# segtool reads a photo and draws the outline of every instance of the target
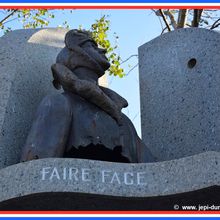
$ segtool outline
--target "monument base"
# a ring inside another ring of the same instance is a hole
[[[153,163],[132,164],[124,163],[117,163],[79,159],[53,158],[41,159],[13,165],[0,170],[0,210],[189,210],[187,211],[204,210],[205,206],[209,205],[209,211],[216,208],[220,201],[219,197],[220,191],[220,152],[208,152],[175,160]],[[193,206],[194,208],[186,208],[186,206]]]

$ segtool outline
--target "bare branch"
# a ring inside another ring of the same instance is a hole
[[[175,29],[177,28],[177,24],[173,15],[170,11],[171,10],[166,10],[168,11],[164,11],[164,14],[169,17],[169,18],[171,22],[171,24],[174,30]]]
[[[4,22],[3,25],[5,25],[5,24],[15,20],[18,20],[18,17],[14,17],[16,18],[13,18]]]
[[[138,57],[138,55],[136,54],[134,54],[130,56],[129,57],[120,63],[120,65],[126,62],[133,57]]]
[[[194,9],[194,11],[192,23],[192,25],[191,23],[192,27],[198,27],[198,9]]]
[[[131,68],[127,74],[124,75],[128,76],[138,65],[138,62],[134,67]]]
[[[164,27],[161,33],[161,35],[164,33],[167,28],[166,26],[165,29]]]
[[[133,116],[132,122],[135,120],[140,113],[139,110],[134,117]]]
[[[213,12],[215,12],[219,10],[217,9],[206,9],[206,11]]]
[[[178,21],[177,28],[184,28],[186,21],[188,10],[189,9],[182,9],[180,10],[179,11]]]
[[[199,9],[198,14],[198,24],[200,22],[202,15],[202,14],[204,10],[203,9]]]
[[[215,19],[219,17],[211,16],[210,15],[207,11],[208,10],[204,10],[203,12],[203,16],[204,18]]]
[[[162,9],[159,9],[161,15],[166,26],[169,32],[170,30],[171,32],[171,29],[169,25],[163,12]]]
[[[15,10],[11,10],[13,11],[0,21],[0,26],[2,26],[5,21],[9,18],[14,15],[14,13],[18,11],[18,9],[13,9]]]
[[[201,17],[203,10],[204,9],[194,9],[194,11],[192,23],[192,27],[198,27],[199,25],[200,19],[201,21]]]
[[[216,20],[212,25],[210,29],[215,29],[216,28],[220,25],[219,21],[220,23],[220,18]]]
[[[163,25],[161,21],[160,16],[161,16],[160,13],[157,13],[159,12],[153,9],[152,10],[158,18],[161,26],[162,31],[163,29]]]

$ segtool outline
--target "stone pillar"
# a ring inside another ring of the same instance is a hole
[[[11,32],[0,38],[0,168],[17,163],[19,160],[21,148],[24,145],[27,134],[30,128],[32,119],[38,105],[42,98],[49,93],[56,92],[51,83],[52,79],[52,76],[50,68],[51,64],[55,62],[56,56],[64,44],[63,39],[66,31],[62,29],[41,29],[33,30],[19,30]]]
[[[179,158],[196,154],[207,151],[220,151],[220,52],[220,34],[211,30],[195,28],[186,28],[165,34],[143,45],[139,49],[140,81],[141,107],[142,133],[143,140],[159,161]]]

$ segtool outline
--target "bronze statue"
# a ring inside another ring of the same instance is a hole
[[[60,157],[81,158],[117,162],[150,162],[155,160],[150,152],[138,136],[132,123],[121,111],[122,108],[127,107],[127,101],[115,92],[107,88],[102,87],[98,85],[98,78],[101,77],[110,65],[105,55],[106,51],[98,47],[96,43],[91,37],[88,31],[70,30],[65,37],[65,46],[57,56],[56,64],[51,67],[54,79],[53,84],[58,90],[62,87],[64,91],[62,94],[50,95],[44,98],[39,106],[25,145],[21,157],[21,161],[26,161],[39,158]]]

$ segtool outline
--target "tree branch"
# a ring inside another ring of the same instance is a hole
[[[171,29],[169,25],[163,12],[162,9],[159,9],[159,11],[167,28],[169,32],[170,30],[171,32]]]
[[[15,20],[18,20],[18,17],[14,17],[16,18],[13,18],[10,20],[4,22],[3,24],[5,25],[5,24]]]
[[[175,29],[177,28],[177,24],[173,15],[170,11],[171,10],[166,10],[168,11],[164,11],[164,14],[168,16],[171,22],[171,24],[174,30]]]
[[[127,74],[124,75],[128,76],[130,73],[131,72],[138,66],[138,62],[136,65],[131,68]]]
[[[161,26],[162,31],[163,29],[163,25],[160,18],[161,14],[160,16],[160,12],[158,13],[159,10],[157,11],[153,9],[151,9],[155,14],[158,18]]]
[[[212,25],[210,29],[214,29],[218,27],[220,24],[220,23],[218,23],[220,20],[220,18],[216,20]]]
[[[138,55],[136,54],[134,54],[130,56],[129,57],[120,63],[120,65],[126,62],[133,57],[138,57]]]
[[[204,9],[194,9],[194,11],[192,23],[192,27],[198,27],[199,25],[199,24],[203,10]]]
[[[167,27],[163,28],[163,29],[161,33],[162,36],[165,31],[166,31]]]
[[[14,13],[18,11],[18,9],[14,9],[13,11],[0,21],[0,26],[2,26],[5,21],[9,18],[14,15]]]
[[[179,9],[179,14],[178,19],[177,28],[184,28],[186,21],[188,10],[186,9],[181,9],[180,11]]]

